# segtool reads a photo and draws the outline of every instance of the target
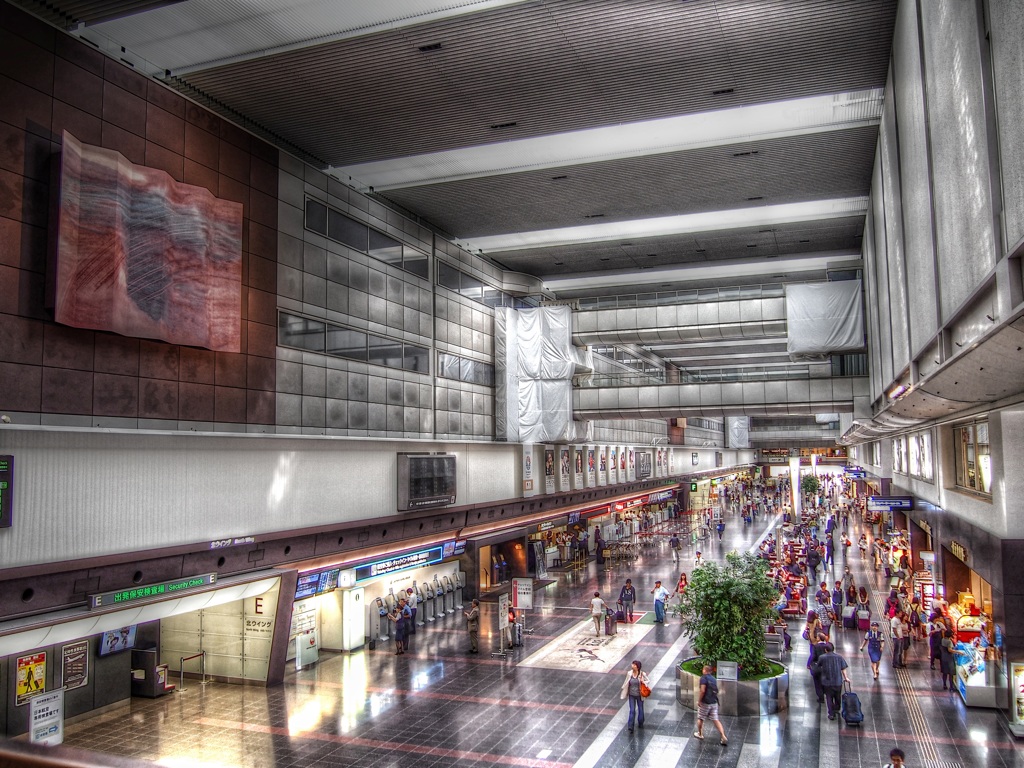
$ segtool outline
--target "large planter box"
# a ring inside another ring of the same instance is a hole
[[[761,715],[774,714],[788,709],[789,672],[787,667],[783,673],[775,677],[752,681],[719,681],[719,711],[721,715],[735,716],[742,715]],[[682,705],[693,710],[697,709],[696,700],[699,693],[699,676],[684,671],[681,665],[676,665],[677,685],[677,701]]]

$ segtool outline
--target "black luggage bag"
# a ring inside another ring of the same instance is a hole
[[[844,682],[844,692],[841,699],[841,716],[847,725],[855,725],[859,726],[863,721],[864,717],[859,696],[851,690],[850,684]]]

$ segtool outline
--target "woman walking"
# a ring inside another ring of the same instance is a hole
[[[878,621],[873,621],[870,626],[870,630],[866,633],[860,649],[862,652],[867,645],[870,662],[873,674],[873,678],[877,680],[879,676],[879,665],[882,654],[882,649],[885,641],[884,637],[880,631]]]
[[[638,660],[634,660],[622,686],[620,699],[628,699],[629,703],[628,732],[633,734],[634,728],[634,721],[641,729],[644,724],[643,696],[641,690],[641,686],[646,687],[649,692],[650,684],[648,676],[642,670],[642,663]]]

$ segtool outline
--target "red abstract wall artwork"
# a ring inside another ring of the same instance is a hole
[[[163,171],[135,165],[115,151],[84,145],[65,131],[61,161],[54,318],[61,324],[230,352],[241,351],[242,204],[217,198],[205,188],[177,182]]]

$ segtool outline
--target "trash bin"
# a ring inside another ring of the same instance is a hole
[[[611,610],[607,610],[605,617],[605,634],[609,636],[617,634],[617,623],[615,613]]]

